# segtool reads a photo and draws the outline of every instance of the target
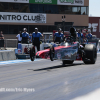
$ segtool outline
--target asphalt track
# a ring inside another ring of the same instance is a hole
[[[0,69],[0,100],[100,100],[100,57],[99,55],[96,64],[89,64],[85,65],[82,61],[75,61],[74,64],[70,65],[62,66],[62,62],[60,61],[56,61],[52,62],[48,60],[37,60],[34,62],[30,62],[32,61],[28,60],[26,62],[22,60],[22,61],[15,63],[5,63],[1,62]],[[28,89],[32,89],[32,91],[28,91]],[[27,90],[27,91],[25,90],[26,88]]]

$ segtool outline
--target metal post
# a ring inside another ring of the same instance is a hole
[[[63,22],[63,35],[64,33],[64,20]]]
[[[66,15],[62,16],[62,20],[63,26],[63,33],[64,35],[65,23],[65,16]]]
[[[91,25],[91,33],[92,35],[93,28]]]

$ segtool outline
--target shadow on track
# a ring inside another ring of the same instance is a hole
[[[49,71],[53,69],[61,68],[74,66],[80,65],[84,65],[84,63],[79,63],[81,64],[78,63],[74,63],[76,64],[72,64],[68,65],[70,64],[64,65],[59,65],[50,67],[38,69],[33,70],[35,69],[27,69],[30,70],[37,71],[41,71],[45,70]]]

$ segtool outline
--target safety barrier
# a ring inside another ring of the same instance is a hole
[[[16,59],[15,52],[10,50],[0,50],[0,61],[2,61],[15,60]]]

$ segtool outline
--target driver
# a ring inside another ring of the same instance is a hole
[[[54,42],[58,42],[61,43],[64,37],[63,32],[62,34],[62,29],[60,28],[57,30],[59,31],[54,34],[55,39]]]
[[[39,32],[38,33],[38,28],[35,28],[35,32],[32,33],[32,41],[34,46],[36,46],[38,51],[40,51],[40,37],[42,37],[44,35],[42,34]]]

